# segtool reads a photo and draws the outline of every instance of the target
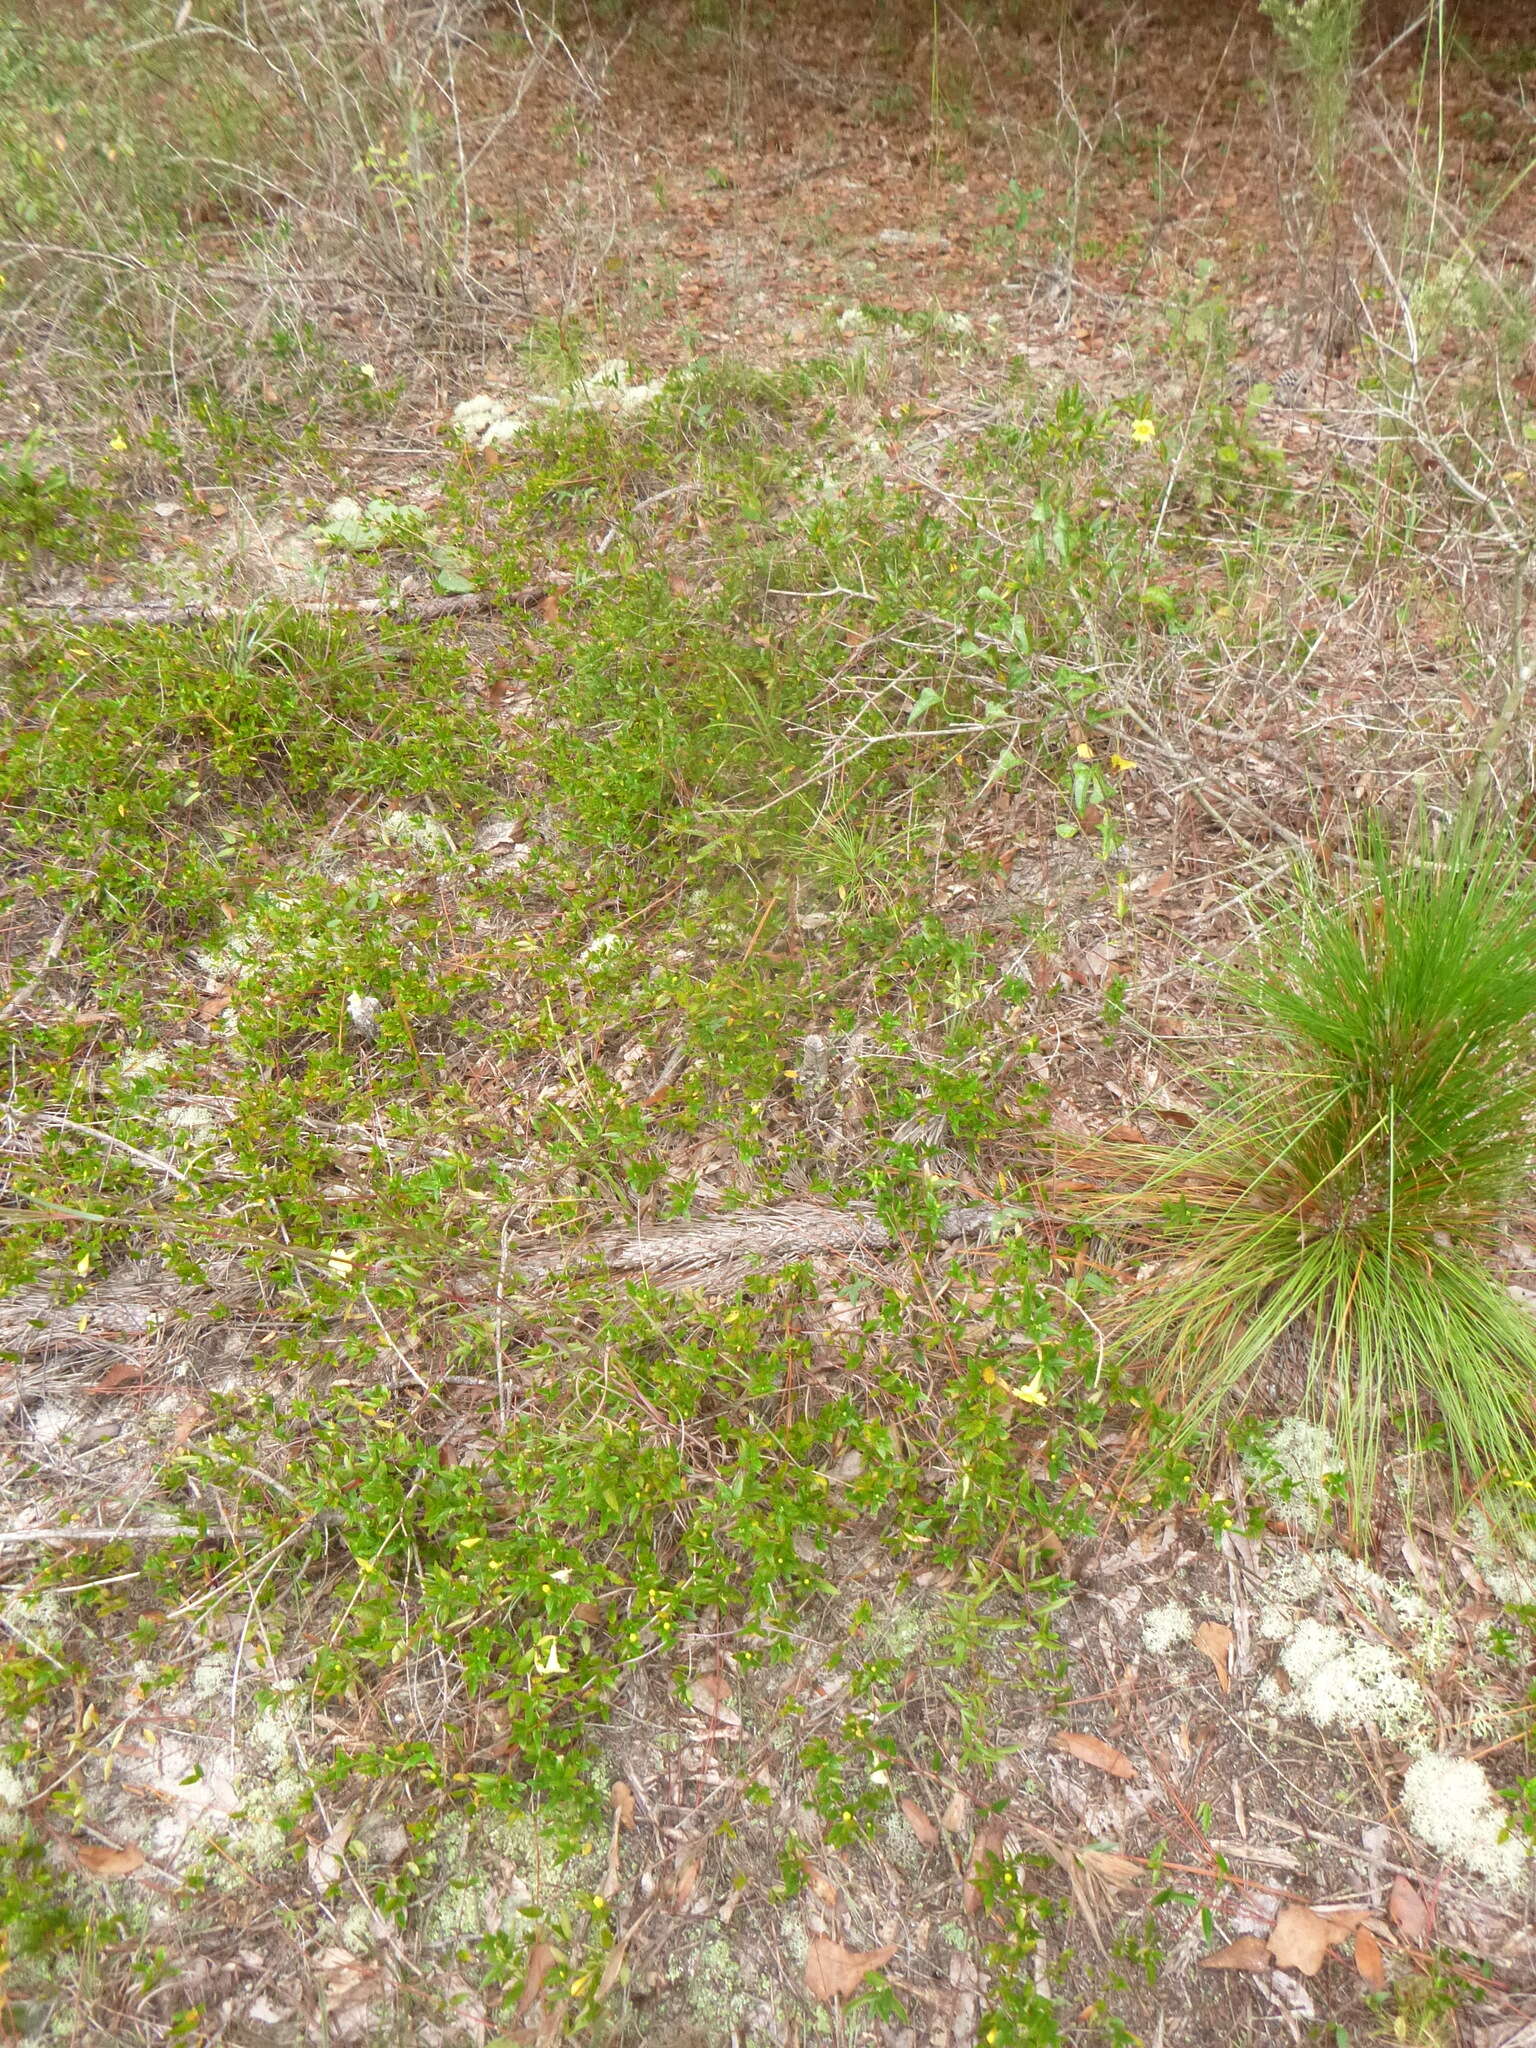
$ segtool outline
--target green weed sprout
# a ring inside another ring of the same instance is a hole
[[[1526,1186],[1536,1127],[1536,884],[1516,847],[1500,836],[1459,827],[1437,844],[1421,829],[1404,852],[1373,825],[1358,834],[1354,872],[1339,880],[1313,867],[1301,873],[1296,903],[1271,926],[1256,965],[1233,983],[1248,1028],[1213,1080],[1217,1107],[1186,1143],[1163,1146],[1093,1143],[1063,1147],[1063,1168],[1089,1180],[1094,1221],[1135,1231],[1169,1257],[1166,1268],[1128,1293],[1121,1333],[1132,1355],[1150,1362],[1151,1390],[1174,1411],[1183,1442],[1206,1436],[1224,1413],[1284,1394],[1287,1362],[1294,1353],[1305,1405],[1338,1439],[1357,1527],[1373,1509],[1384,1451],[1394,1438],[1406,1454],[1409,1491],[1421,1484],[1425,1452],[1442,1445],[1458,1495],[1489,1482],[1528,1494],[1536,1457],[1536,1325],[1487,1264]]]

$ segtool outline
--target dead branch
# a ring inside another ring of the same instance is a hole
[[[531,586],[505,593],[472,592],[448,595],[402,596],[386,599],[315,599],[257,598],[246,604],[178,604],[166,599],[124,604],[101,604],[69,600],[49,601],[19,609],[19,616],[27,623],[50,622],[166,626],[213,624],[243,618],[261,604],[307,616],[407,619],[418,622],[491,613],[503,609],[533,610],[549,593],[547,586]]]
[[[506,1271],[523,1279],[570,1273],[591,1267],[617,1274],[641,1274],[661,1286],[722,1292],[750,1272],[771,1270],[817,1254],[887,1253],[900,1247],[900,1235],[866,1209],[832,1207],[810,1202],[790,1202],[666,1225],[645,1233],[613,1231],[565,1244],[512,1245]],[[1022,1222],[1061,1221],[1030,1205],[965,1205],[947,1211],[938,1222],[936,1236],[944,1243],[984,1240]]]

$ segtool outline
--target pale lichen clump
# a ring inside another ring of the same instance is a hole
[[[1320,1728],[1351,1732],[1373,1726],[1386,1738],[1415,1748],[1428,1741],[1434,1724],[1427,1697],[1403,1661],[1384,1645],[1310,1618],[1302,1619],[1283,1646],[1279,1662],[1293,1689],[1283,1693],[1272,1676],[1259,1687],[1259,1702],[1285,1718],[1306,1718]]]
[[[1449,1601],[1437,1611],[1415,1587],[1383,1577],[1342,1550],[1332,1550],[1324,1560],[1329,1580],[1353,1596],[1367,1613],[1375,1606],[1386,1605],[1412,1645],[1413,1656],[1426,1672],[1434,1673],[1447,1662],[1456,1644],[1456,1619]]]
[[[233,1659],[227,1651],[218,1650],[210,1652],[198,1660],[191,1673],[190,1684],[194,1697],[200,1700],[208,1700],[221,1694],[231,1683],[233,1672]]]
[[[624,358],[610,358],[560,392],[529,394],[526,405],[549,412],[630,414],[649,405],[665,390],[664,380],[637,383],[630,380],[628,365]],[[459,441],[491,452],[519,438],[531,425],[531,413],[516,412],[508,402],[492,394],[480,392],[454,406],[448,431]]]
[[[688,1982],[689,2005],[711,2040],[729,2040],[757,2002],[754,1992],[756,1975],[749,1984],[746,1973],[724,1938],[707,1942],[695,1955]]]
[[[36,1780],[30,1773],[24,1776],[7,1764],[0,1762],[0,1841],[12,1839],[21,1833],[24,1809],[36,1793]]]
[[[1258,1631],[1266,1640],[1281,1641],[1294,1631],[1302,1609],[1325,1589],[1326,1578],[1317,1560],[1307,1553],[1297,1552],[1280,1558],[1270,1567],[1259,1590]]]
[[[512,1932],[529,1925],[529,1916],[560,1911],[577,1893],[592,1891],[601,1879],[605,1858],[595,1848],[564,1857],[554,1852],[529,1815],[486,1812],[472,1818],[453,1813],[435,1830],[429,1846],[417,1850],[418,1861],[429,1862],[444,1880],[425,1918],[424,1929],[428,1942],[463,1946],[490,1932]]]
[[[1153,1654],[1166,1654],[1177,1646],[1192,1641],[1194,1633],[1194,1620],[1189,1610],[1177,1602],[1169,1602],[1147,1612],[1142,1618],[1141,1631],[1144,1647]]]
[[[1467,1518],[1468,1532],[1472,1541],[1474,1562],[1494,1597],[1507,1606],[1536,1606],[1536,1532],[1511,1520],[1506,1528],[1497,1531],[1488,1514],[1479,1506],[1472,1509]]]
[[[1247,1455],[1244,1462],[1250,1478],[1258,1489],[1286,1511],[1292,1520],[1306,1528],[1317,1528],[1330,1512],[1335,1496],[1334,1483],[1345,1469],[1334,1439],[1328,1429],[1301,1416],[1286,1417],[1272,1428],[1263,1450]]]
[[[1526,1842],[1506,1834],[1509,1816],[1497,1801],[1482,1767],[1473,1760],[1433,1751],[1418,1758],[1404,1775],[1403,1802],[1409,1828],[1426,1844],[1447,1859],[1476,1873],[1501,1890],[1513,1890],[1527,1882],[1533,1853]]]
[[[47,1653],[62,1646],[66,1625],[66,1615],[62,1601],[56,1593],[44,1591],[30,1594],[14,1594],[0,1601],[0,1627],[28,1648]],[[47,1421],[39,1428],[39,1410],[34,1410],[28,1420],[33,1433],[48,1438],[50,1433]],[[76,1410],[53,1403],[72,1420]]]

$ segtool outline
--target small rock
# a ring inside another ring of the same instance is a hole
[[[516,843],[519,830],[518,821],[509,818],[489,819],[479,830],[473,843],[476,851],[483,853],[492,852]]]
[[[346,1008],[349,1022],[358,1036],[368,1041],[376,1039],[383,1006],[378,998],[353,991],[347,993]]]
[[[429,856],[437,856],[455,851],[455,842],[445,826],[431,816],[420,816],[400,809],[386,814],[378,827],[380,839],[387,845],[408,845]]]
[[[208,1108],[198,1104],[168,1106],[164,1113],[164,1122],[168,1127],[194,1134],[210,1130],[214,1123],[214,1117]]]

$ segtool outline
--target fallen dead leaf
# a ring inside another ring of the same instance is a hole
[[[547,1941],[539,1940],[534,1943],[529,1953],[522,1990],[517,2003],[516,2012],[518,2019],[523,2018],[538,1999],[544,1982],[558,1958],[557,1950]]]
[[[693,1680],[688,1687],[688,1699],[698,1711],[728,1727],[738,1728],[742,1725],[740,1717],[730,1705],[732,1690],[730,1683],[722,1674],[706,1673]]]
[[[229,1008],[233,997],[226,991],[221,991],[199,1002],[197,1013],[199,1020],[205,1022],[211,1022]]]
[[[185,1445],[209,1412],[202,1402],[194,1400],[186,1403],[178,1413],[172,1437],[173,1446],[179,1448]]]
[[[76,1843],[73,1849],[78,1864],[90,1874],[105,1878],[123,1877],[133,1873],[143,1866],[146,1860],[142,1851],[135,1846],[113,1847],[91,1843]]]
[[[836,1907],[839,1901],[839,1893],[837,1887],[827,1876],[810,1864],[803,1864],[802,1868],[810,1889],[819,1900],[830,1907]]]
[[[850,1951],[838,1942],[822,1935],[811,1939],[805,1965],[805,1983],[812,1995],[823,2003],[850,1996],[858,1990],[869,1973],[884,1966],[896,1952],[893,1945],[865,1952]]]
[[[1223,1970],[1256,1972],[1267,1972],[1271,1966],[1271,1957],[1267,1943],[1258,1936],[1249,1934],[1238,1937],[1222,1949],[1200,1960],[1199,1967],[1206,1970]]]
[[[598,1999],[606,1998],[619,1978],[627,1958],[629,1948],[656,1908],[654,1903],[641,1912],[609,1950],[597,1988]]]
[[[671,1907],[675,1913],[684,1912],[697,1886],[701,1866],[699,1860],[695,1859],[685,1863],[679,1872],[672,1892]]]
[[[142,1363],[129,1359],[123,1359],[115,1362],[98,1381],[86,1389],[93,1397],[142,1389],[145,1384],[145,1375]]]
[[[1193,1101],[1176,1093],[1170,1087],[1162,1086],[1148,1100],[1147,1106],[1155,1111],[1165,1121],[1182,1128],[1194,1128],[1199,1120],[1199,1108]]]
[[[982,1911],[984,1903],[978,1880],[989,1864],[1002,1858],[1006,1845],[1006,1830],[1000,1821],[992,1820],[985,1823],[978,1829],[967,1866],[963,1894],[963,1909],[967,1915],[974,1917]]]
[[[610,1787],[610,1801],[621,1828],[629,1830],[635,1827],[635,1801],[632,1789],[623,1779],[616,1779]]]
[[[345,1855],[356,1823],[354,1814],[349,1813],[342,1816],[320,1844],[311,1844],[306,1856],[307,1870],[316,1889],[323,1892],[340,1880],[345,1868]]]
[[[1357,1971],[1362,1981],[1371,1991],[1384,1991],[1387,1986],[1387,1975],[1380,1944],[1368,1928],[1362,1925],[1356,1930],[1354,1940],[1354,1958]]]
[[[1426,1945],[1429,1925],[1428,1909],[1424,1900],[1412,1883],[1399,1873],[1393,1880],[1388,1901],[1388,1913],[1392,1924],[1410,1946],[1420,1948]]]
[[[1281,1908],[1269,1938],[1269,1946],[1275,1962],[1281,1968],[1295,1969],[1308,1976],[1316,1974],[1321,1967],[1330,1947],[1341,1944],[1358,1924],[1347,1909],[1336,1915],[1318,1913],[1303,1905],[1287,1904]]]
[[[1136,1769],[1120,1751],[1102,1739],[1090,1733],[1075,1731],[1065,1731],[1054,1739],[1054,1746],[1082,1762],[1119,1779],[1130,1780],[1136,1777]]]
[[[964,1793],[957,1790],[950,1798],[941,1816],[939,1825],[947,1833],[957,1835],[965,1833],[969,1822],[969,1802]]]
[[[1193,1640],[1195,1648],[1212,1662],[1221,1691],[1226,1695],[1231,1690],[1231,1660],[1234,1638],[1232,1628],[1220,1623],[1204,1620],[1195,1630]]]
[[[1142,1879],[1145,1874],[1143,1865],[1115,1851],[1085,1848],[1072,1851],[1082,1873],[1102,1885],[1112,1893],[1119,1893]]]
[[[939,1830],[920,1805],[911,1797],[901,1797],[900,1804],[902,1813],[912,1831],[922,1846],[929,1848],[937,1846],[940,1839]]]

